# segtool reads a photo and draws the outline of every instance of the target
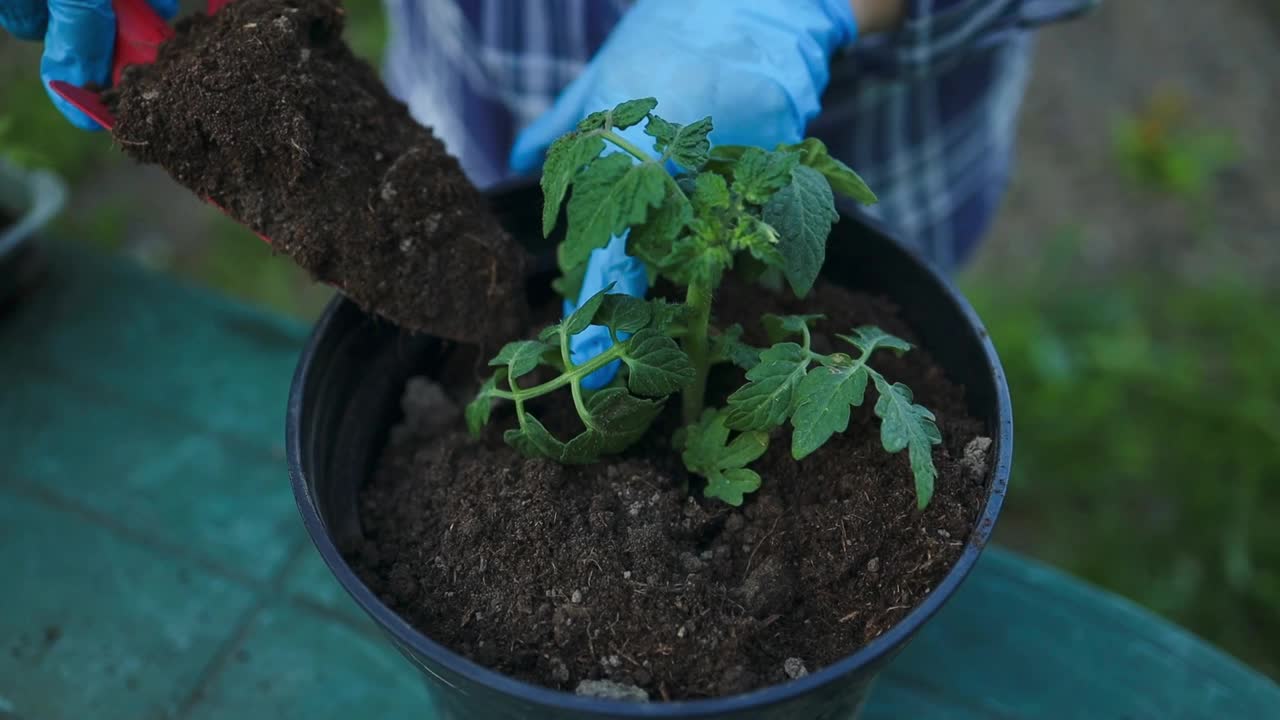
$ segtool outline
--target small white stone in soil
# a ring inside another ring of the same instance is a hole
[[[878,572],[880,568],[880,561],[878,557],[874,557],[866,564],[866,571],[873,573]]]
[[[936,532],[939,536],[945,539],[950,539],[950,534],[946,529],[940,529]]]
[[[677,631],[677,638],[684,638],[686,635],[686,628],[683,624]]]
[[[574,590],[571,595],[571,602],[576,604],[580,604],[583,598],[582,594],[580,590]]]
[[[807,675],[808,671],[803,661],[800,658],[792,657],[784,660],[784,671],[790,679],[798,679]]]
[[[578,685],[575,691],[578,696],[583,696],[626,701],[645,702],[649,701],[648,693],[644,690],[633,685],[606,680],[582,680]]]
[[[970,441],[964,449],[960,465],[969,476],[980,476],[984,474],[987,466],[987,453],[992,444],[992,439],[984,436],[979,436]]]
[[[628,570],[623,572],[623,578],[627,580],[631,580],[632,572]]]
[[[392,428],[391,436],[392,442],[398,442],[406,435],[416,433],[428,435],[435,434],[449,426],[460,413],[460,409],[446,393],[440,385],[423,376],[409,378],[401,400],[401,406],[404,416],[403,423]]]
[[[619,656],[615,655],[612,655],[601,658],[601,666],[608,668],[616,668],[621,666],[621,660]]]

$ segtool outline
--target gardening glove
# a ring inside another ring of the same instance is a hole
[[[578,305],[613,283],[611,294],[624,294],[636,297],[643,297],[647,291],[648,277],[642,262],[625,254],[625,236],[614,237],[604,248],[596,249],[590,253],[577,303],[572,303],[566,299],[564,303],[564,313],[566,317],[577,309]],[[612,344],[612,338],[607,327],[600,325],[592,325],[570,338],[571,359],[575,365],[581,365],[608,349]],[[621,361],[616,360],[585,377],[581,382],[583,389],[598,390],[611,382],[620,367]],[[626,340],[631,334],[619,331],[619,340]]]
[[[50,81],[59,80],[81,87],[91,83],[103,89],[109,85],[115,37],[115,17],[110,0],[0,0],[0,25],[18,38],[28,40],[44,40],[44,50],[41,62],[41,78],[53,103],[74,126],[87,130],[101,129],[97,123],[59,97],[49,87]],[[177,0],[148,0],[149,4],[165,19],[171,18],[177,11]]]
[[[820,111],[820,97],[829,80],[829,64],[834,52],[854,42],[858,29],[849,0],[752,0],[746,3],[723,0],[637,0],[580,75],[565,88],[551,108],[518,135],[509,159],[513,172],[530,173],[538,169],[550,144],[591,112],[610,108],[623,101],[644,97],[658,98],[657,114],[670,121],[686,125],[710,114],[715,122],[711,143],[771,147],[801,141],[807,125]],[[600,275],[592,286],[585,285],[579,303],[612,281],[618,281],[615,291],[638,287],[641,295],[645,285],[621,273],[641,264],[625,262],[624,246],[617,238],[605,248],[594,252],[589,265],[597,261]],[[606,329],[594,328],[571,339],[574,360],[588,359],[611,345]],[[652,142],[640,124],[620,132],[636,146],[650,151]],[[591,375],[593,387],[606,384],[616,370],[616,363]]]

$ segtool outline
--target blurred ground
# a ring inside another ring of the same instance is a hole
[[[1273,135],[1280,109],[1275,79],[1280,68],[1280,3],[1275,0],[1167,0],[1157,3],[1106,0],[1091,17],[1042,32],[1036,70],[1021,122],[1019,166],[997,227],[961,283],[987,323],[1008,371],[1017,419],[1016,479],[997,538],[1146,604],[1280,679],[1280,457],[1280,245],[1280,186],[1273,182],[1280,152]],[[56,231],[130,254],[142,261],[300,318],[311,318],[329,295],[257,239],[176,187],[160,172],[130,165],[102,135],[75,132],[53,112],[37,80],[38,48],[0,35],[0,154],[57,169],[74,184],[73,202]],[[376,0],[349,0],[349,38],[358,51],[376,62],[385,32]]]

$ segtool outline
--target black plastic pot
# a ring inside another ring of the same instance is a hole
[[[889,294],[899,305],[924,345],[955,381],[965,385],[971,412],[984,421],[994,444],[988,496],[976,527],[957,565],[917,608],[887,632],[843,660],[791,682],[739,696],[684,702],[633,703],[586,698],[520,682],[477,665],[420,633],[390,609],[357,577],[338,550],[360,535],[356,495],[372,469],[391,428],[400,419],[399,398],[409,376],[432,373],[451,350],[449,344],[429,337],[412,336],[369,316],[343,297],[336,298],[318,321],[296,368],[287,411],[287,455],[294,494],[308,533],[335,577],[426,677],[441,717],[463,720],[574,720],[590,718],[740,718],[767,719],[852,718],[865,700],[874,677],[928,619],[947,601],[974,565],[993,528],[1007,484],[1012,450],[1012,415],[1005,378],[993,346],[971,307],[947,281],[869,222],[846,211],[830,238],[825,276],[852,288]],[[541,195],[535,184],[496,189],[490,196],[509,229],[535,251],[550,250],[554,240],[544,241],[539,235]],[[549,267],[532,285],[548,295]]]

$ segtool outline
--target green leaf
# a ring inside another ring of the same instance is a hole
[[[931,446],[942,442],[941,434],[936,424],[934,414],[923,406],[914,403],[911,389],[900,383],[891,384],[876,372],[872,377],[880,396],[874,409],[875,414],[882,419],[881,430],[882,446],[892,454],[907,448],[911,468],[915,481],[918,508],[923,509],[928,505],[932,497],[937,473],[931,456]]]
[[[811,328],[814,323],[825,318],[822,314],[789,315],[781,316],[774,314],[767,314],[761,319],[770,342],[777,343],[789,335],[802,334],[806,328]]]
[[[587,132],[609,128],[625,129],[642,121],[658,103],[655,98],[642,98],[622,102],[611,109],[593,112],[588,115],[577,124],[577,131]]]
[[[748,250],[752,256],[768,267],[783,267],[785,262],[779,248],[779,236],[771,226],[761,220],[750,215],[743,215],[740,219],[729,239],[729,246],[735,251]]]
[[[504,440],[524,456],[529,457],[544,457],[559,461],[563,455],[564,445],[549,433],[541,423],[531,414],[525,412],[522,427],[508,430],[504,434]]]
[[[610,113],[611,127],[618,129],[626,129],[639,123],[647,117],[658,104],[656,98],[648,97],[623,102],[614,107]]]
[[[663,402],[634,397],[621,388],[613,387],[594,392],[585,403],[593,429],[602,435],[601,447],[603,453],[615,453],[626,449],[643,435],[663,408]]]
[[[656,298],[649,303],[653,316],[651,327],[658,332],[666,333],[674,326],[683,323],[687,315],[688,309],[686,305],[679,303],[672,303],[662,298]]]
[[[620,388],[607,388],[591,395],[586,402],[589,422],[589,427],[566,444],[557,460],[566,464],[586,464],[598,461],[604,455],[620,452],[636,442],[647,430],[662,409],[662,403],[633,397]]]
[[[665,154],[678,165],[692,171],[698,171],[708,160],[710,148],[708,137],[713,128],[712,119],[708,116],[687,125],[671,123],[651,114],[645,133],[655,138],[654,146],[657,151]]]
[[[539,365],[542,355],[552,347],[543,342],[536,340],[523,340],[512,342],[504,345],[496,356],[489,362],[489,366],[509,366],[509,377],[517,378],[529,373]]]
[[[865,362],[846,363],[815,368],[806,375],[797,388],[800,401],[792,418],[792,456],[797,460],[802,459],[824,444],[833,434],[845,431],[848,426],[851,406],[859,406],[863,402],[868,376]]]
[[[562,201],[568,188],[579,171],[604,150],[604,140],[597,135],[593,135],[571,132],[555,140],[549,148],[543,169],[541,184],[544,196],[543,221],[543,237],[549,236],[556,225]]]
[[[598,311],[607,295],[613,288],[616,283],[611,282],[604,288],[589,298],[562,323],[564,333],[571,337],[580,333],[592,324]]]
[[[741,145],[722,145],[713,146],[709,154],[709,159],[705,169],[723,175],[732,175],[734,165],[751,146]]]
[[[738,430],[766,430],[782,425],[794,411],[796,399],[795,388],[803,377],[811,360],[807,353],[799,344],[788,342],[774,345],[761,353],[759,363],[745,374],[749,382],[728,397],[727,427]]]
[[[671,252],[658,264],[662,273],[677,283],[688,285],[696,282],[717,288],[725,270],[732,266],[733,258],[728,248],[721,246],[709,246],[698,238],[685,236],[674,242]]]
[[[711,338],[711,363],[729,362],[744,370],[749,370],[760,362],[760,350],[741,341],[744,330],[740,324],[734,324],[727,328],[721,333]]]
[[[826,242],[832,226],[838,219],[830,186],[820,174],[812,168],[802,165],[794,168],[791,174],[791,183],[774,194],[763,210],[763,219],[777,231],[780,237],[779,249],[785,261],[783,272],[796,295],[803,298],[813,286],[825,261]]]
[[[912,345],[906,341],[883,331],[879,327],[867,325],[855,329],[852,335],[846,335],[838,334],[837,337],[850,343],[867,355],[879,348],[893,349],[900,353],[912,350]]]
[[[593,320],[594,324],[606,326],[612,330],[616,340],[617,333],[633,333],[649,325],[652,315],[650,304],[643,299],[619,293],[605,295]]]
[[[800,152],[801,163],[821,173],[834,191],[865,205],[877,203],[878,199],[860,176],[840,160],[831,156],[822,140],[810,137],[798,144],[784,147]]]
[[[702,172],[695,179],[692,200],[701,215],[708,209],[717,209],[728,208],[732,202],[727,182],[722,176],[709,172]]]
[[[466,407],[464,413],[469,431],[472,436],[478,437],[490,418],[493,399],[492,393],[496,390],[499,380],[498,373],[488,379],[480,388],[476,396]]]
[[[698,423],[687,428],[682,456],[687,469],[706,478],[708,483],[704,491],[706,497],[719,499],[733,506],[740,506],[746,493],[754,492],[760,485],[760,475],[744,467],[763,455],[768,445],[768,433],[755,431],[742,433],[730,443],[724,412],[706,409]]]
[[[578,123],[576,130],[582,132],[588,132],[598,130],[605,128],[609,120],[611,111],[596,111],[591,113]]]
[[[847,430],[851,406],[859,406],[863,401],[868,375],[879,376],[866,365],[872,354],[879,349],[889,349],[901,352],[911,349],[908,343],[873,326],[863,326],[854,330],[852,336],[838,335],[861,351],[856,359],[839,352],[821,359],[823,366],[808,373],[797,389],[799,402],[790,422],[793,426],[792,445],[792,456],[798,460],[808,455],[825,443],[831,435]]]
[[[537,339],[544,342],[558,341],[559,336],[563,329],[562,324],[558,323],[543,329],[539,334]]]
[[[668,186],[663,201],[655,208],[650,209],[645,220],[642,224],[632,227],[628,237],[628,251],[651,267],[657,267],[663,258],[670,253],[673,241],[682,233],[694,214],[688,198],[682,193],[676,191]]]
[[[696,372],[688,357],[679,347],[673,339],[653,329],[644,329],[636,333],[626,344],[623,359],[629,369],[628,388],[637,395],[648,397],[661,397],[674,393],[694,380]]]
[[[755,205],[764,205],[774,193],[786,186],[792,179],[792,171],[797,167],[800,157],[799,153],[789,151],[771,152],[752,147],[745,150],[734,168],[733,190],[741,195],[749,203]]]
[[[634,163],[626,154],[616,153],[597,157],[577,176],[567,210],[568,226],[565,238],[557,250],[561,269],[586,263],[592,250],[605,246],[613,236],[619,235],[630,226],[644,222],[650,207],[661,205],[666,191],[666,172],[661,166],[653,162]]]

